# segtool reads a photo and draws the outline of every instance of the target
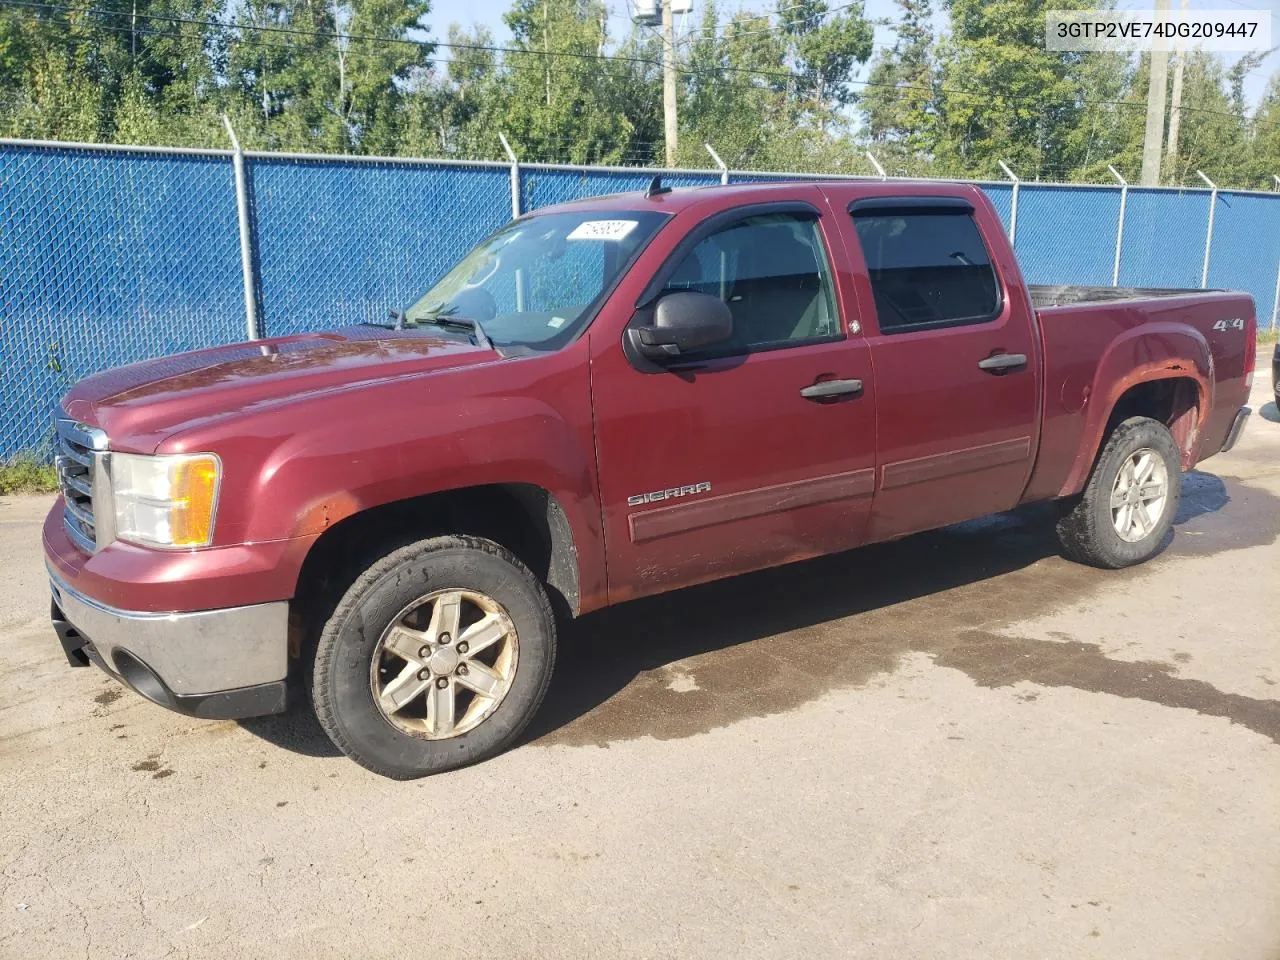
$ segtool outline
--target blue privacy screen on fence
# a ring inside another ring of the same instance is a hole
[[[0,357],[6,374],[0,385],[0,458],[47,445],[50,415],[70,383],[92,372],[146,358],[246,338],[246,323],[232,154],[46,145],[0,140]],[[387,310],[408,305],[469,248],[512,216],[511,171],[507,165],[248,154],[247,158],[249,222],[254,253],[250,271],[262,334],[279,336],[385,319]],[[1026,278],[1035,283],[1109,284],[1114,262],[1120,189],[1022,183],[1018,190],[1016,247]],[[1124,286],[1200,287],[1210,198],[1208,190],[1129,189],[1119,280]],[[1217,199],[1208,284],[1252,292],[1263,327],[1270,322],[1280,251],[1280,197],[1222,192]],[[523,211],[593,195],[643,190],[655,173],[674,188],[717,184],[718,171],[646,171],[528,165],[519,169],[519,201]],[[1008,230],[1015,218],[1012,183],[982,183]],[[804,174],[734,173],[731,182],[777,182]]]
[[[1205,237],[1207,229],[1210,194],[1206,191],[1174,191],[1130,188],[1129,192],[1121,261],[1120,285],[1171,288],[1200,287]]]
[[[372,321],[385,322],[388,310],[407,307],[471,247],[510,218],[509,172],[503,167],[467,167],[360,162],[265,159],[253,157],[250,166],[263,325],[272,336]]]
[[[0,457],[45,445],[56,402],[71,384],[90,373],[136,360],[244,338],[245,322],[234,190],[229,159],[210,156],[0,147],[0,360],[5,374],[0,390]]]
[[[532,168],[521,171],[521,190],[526,210],[582,198],[624,192],[638,192],[644,190],[655,175],[663,171],[644,172],[552,169]],[[673,173],[663,175],[663,184],[674,187],[702,186],[720,183],[718,175],[694,175]]]
[[[1007,230],[1009,229],[1011,221],[1012,187],[1001,184],[984,184],[983,189],[991,200]]]
[[[1264,326],[1273,315],[1275,286],[1280,255],[1280,200],[1258,195],[1221,192],[1218,196],[1208,281],[1210,287],[1248,290],[1255,297],[1260,326]]]
[[[1083,187],[1024,187],[1020,189],[1016,253],[1026,281],[1030,283],[1062,283],[1088,285],[1109,285],[1112,281],[1117,221],[1120,199],[1118,190]]]

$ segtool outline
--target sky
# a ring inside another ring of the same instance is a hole
[[[432,10],[427,19],[430,36],[444,40],[450,22],[467,26],[478,24],[488,26],[499,43],[510,41],[510,34],[502,20],[502,15],[510,6],[510,0],[433,0]],[[1280,0],[1189,0],[1190,10],[1222,10],[1241,9],[1270,11],[1272,19],[1273,43],[1280,44],[1280,24],[1275,19]],[[1280,52],[1273,51],[1246,83],[1246,98],[1254,106],[1261,97],[1269,76],[1280,69]],[[616,39],[624,35],[629,27],[629,4],[635,0],[604,0],[611,11],[610,33]],[[870,19],[896,19],[897,8],[892,0],[866,0],[865,13]],[[757,10],[775,7],[775,0],[723,0],[723,9],[729,15],[741,8]],[[677,18],[677,28],[685,32],[696,30],[702,12],[698,0],[693,0],[694,8],[692,14]],[[877,47],[891,45],[895,35],[890,27],[877,27],[875,40]],[[1117,9],[1151,9],[1151,0],[1118,0]],[[941,12],[941,0],[934,0],[940,12],[934,17],[937,29],[945,29],[946,17]],[[1238,54],[1223,54],[1229,65]],[[1180,0],[1171,0],[1171,6],[1176,9]],[[864,77],[868,69],[864,66],[858,77]],[[841,0],[829,1],[835,7]],[[440,56],[447,56],[447,51],[440,51]]]

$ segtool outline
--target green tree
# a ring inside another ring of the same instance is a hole
[[[237,20],[245,26],[229,44],[227,71],[240,106],[238,122],[247,124],[242,140],[269,147],[359,153],[397,153],[406,118],[404,99],[413,73],[427,64],[434,48],[428,42],[412,42],[430,8],[428,0],[246,0]],[[290,34],[254,27],[299,31]]]
[[[1185,64],[1179,138],[1177,153],[1163,156],[1163,182],[1172,185],[1203,186],[1195,171],[1201,170],[1222,186],[1248,183],[1256,154],[1249,141],[1250,123],[1241,111],[1243,104],[1232,99],[1230,76],[1219,57],[1200,51],[1192,51]],[[1075,172],[1078,179],[1102,179],[1109,162],[1132,180],[1137,177],[1142,161],[1149,76],[1149,56],[1143,56],[1124,80],[1120,105],[1116,108],[1111,153],[1092,164],[1078,166]],[[1171,102],[1166,107],[1165,130],[1169,129]],[[1259,115],[1266,109],[1265,97]]]
[[[337,32],[332,7],[320,0],[242,0],[236,19],[244,28],[233,31],[233,39],[229,42],[226,70],[231,88],[229,98],[235,102],[232,119],[242,142],[247,146],[270,149],[335,150],[341,142],[333,116],[325,109],[325,88],[337,72],[334,41],[321,35]],[[313,35],[272,32],[268,29],[305,31]]]
[[[786,81],[780,74],[787,47],[762,14],[739,13],[722,25],[718,4],[709,0],[703,11],[699,30],[686,51],[682,51],[681,144],[678,160],[685,165],[704,166],[708,159],[702,144],[710,142],[731,166],[770,166],[770,148],[777,145],[780,130],[794,130],[799,118],[794,103],[788,102]]]
[[[681,163],[706,164],[702,143],[711,142],[726,161],[736,166],[797,170],[845,168],[852,151],[847,107],[854,101],[853,72],[870,58],[872,27],[857,7],[835,14],[824,2],[782,3],[778,6],[776,25],[763,13],[741,11],[722,25],[719,8],[711,2],[704,9],[701,24],[681,63],[683,74]]]
[[[1250,145],[1246,177],[1250,186],[1271,190],[1275,186],[1273,176],[1280,172],[1280,72],[1270,78],[1261,101],[1255,114],[1253,124],[1253,135]]]
[[[1212,179],[1221,184],[1237,183],[1248,176],[1248,125],[1243,113],[1243,97],[1233,98],[1230,88],[1230,79],[1221,59],[1213,54],[1197,51],[1188,55],[1184,76],[1181,123],[1177,154],[1166,159],[1167,183],[1201,185],[1195,170],[1202,170]]]
[[[661,49],[655,30],[634,28],[618,42],[608,35],[606,7],[598,0],[515,0],[506,17],[516,52],[500,53],[490,30],[451,28],[448,66],[437,64],[425,30],[430,0],[136,0],[104,0],[91,8],[0,7],[0,134],[55,139],[225,147],[220,115],[227,112],[246,147],[502,159],[497,133],[505,132],[523,160],[653,164],[662,156]],[[896,43],[872,59],[872,28],[860,4],[830,6],[827,0],[778,0],[770,12],[741,10],[730,16],[709,0],[699,29],[679,44],[681,165],[707,166],[706,142],[737,168],[868,172],[859,148],[869,147],[895,172],[993,177],[1003,159],[1026,179],[1110,180],[1109,163],[1134,178],[1141,156],[1148,68],[1146,57],[1048,52],[1042,48],[1045,0],[942,0],[951,28],[935,41],[931,0],[899,0]],[[1267,186],[1280,164],[1280,79],[1273,79],[1254,118],[1247,117],[1243,84],[1261,55],[1239,58],[1230,69],[1212,54],[1187,54],[1179,146],[1165,168],[1170,183],[1195,183],[1200,168],[1221,184]],[[853,74],[870,59],[869,85],[860,91]],[[1088,0],[1065,0],[1055,6],[1085,6]]]
[[[596,0],[516,0],[504,19],[521,54],[507,55],[498,92],[496,119],[522,158],[573,163],[617,163],[632,156],[636,126],[620,107],[619,90],[631,77],[625,64],[600,58],[608,46],[607,8]]]
[[[451,58],[445,71],[424,73],[413,80],[407,104],[409,136],[417,153],[425,143],[453,157],[504,159],[497,133],[504,133],[521,159],[528,162],[652,163],[660,124],[656,53],[651,37],[633,31],[610,56],[604,55],[609,48],[605,7],[575,0],[530,0],[515,4],[506,17],[514,35],[513,52],[496,55],[493,36],[485,27],[468,32],[455,25],[450,27]]]
[[[1064,132],[1062,153],[1050,175],[1051,179],[1106,183],[1114,181],[1107,167],[1124,147],[1133,120],[1145,117],[1145,87],[1141,104],[1126,100],[1132,69],[1127,54],[1098,52],[1083,55],[1075,68],[1075,79],[1079,93],[1080,108],[1072,125]],[[1136,180],[1141,161],[1131,172]]]
[[[930,0],[895,0],[900,10],[894,45],[876,54],[859,107],[865,122],[865,135],[869,146],[900,172],[916,172],[931,154],[934,146],[932,108],[935,81],[933,55],[934,37]]]
[[[18,137],[96,142],[107,137],[110,103],[93,77],[80,68],[78,51],[62,37],[53,36],[43,25],[33,27],[22,44],[22,57],[11,57],[10,81],[0,88],[0,135]],[[15,26],[13,17],[5,26]],[[17,45],[8,45],[11,52]]]
[[[851,83],[855,69],[870,60],[873,50],[873,25],[863,16],[861,6],[849,7],[835,16],[824,0],[798,0],[790,3],[778,0],[777,13],[782,34],[790,46],[787,64],[796,74],[789,93],[802,103],[810,121],[817,126],[819,133],[825,133],[829,125],[839,121],[845,108],[855,100],[855,93]]]
[[[447,32],[452,55],[443,74],[429,67],[415,72],[410,78],[406,103],[406,128],[400,151],[405,154],[454,156],[469,159],[491,159],[498,156],[494,126],[497,122],[494,113],[498,100],[498,57],[491,49],[495,39],[486,27],[477,27],[471,32],[453,23]]]
[[[344,4],[334,3],[334,18],[341,31],[358,39],[335,39],[336,87],[330,86],[327,107],[337,118],[342,147],[347,150],[378,154],[397,153],[399,135],[403,132],[405,86],[414,70],[424,67],[434,48],[430,43],[410,42],[412,31],[423,29],[423,20],[430,11],[430,0],[351,0]]]
[[[130,4],[127,33],[119,32],[114,43],[106,45],[110,57],[109,72],[114,79],[108,86],[113,92],[112,138],[120,142],[147,144],[175,143],[205,146],[225,146],[225,137],[218,118],[225,101],[219,87],[220,69],[230,37],[226,30],[200,22],[216,20],[223,7],[215,0],[155,0],[137,5],[140,16],[134,21]],[[120,18],[124,19],[126,7],[120,4]]]
[[[951,34],[938,46],[939,85],[936,103],[936,158],[946,170],[984,176],[999,175],[998,160],[1007,161],[1023,178],[1064,177],[1080,162],[1081,141],[1076,134],[1084,122],[1090,90],[1085,78],[1089,54],[1047,51],[1044,46],[1046,0],[947,0],[946,6],[951,18]],[[1098,6],[1078,0],[1053,0],[1054,8],[1079,9]]]

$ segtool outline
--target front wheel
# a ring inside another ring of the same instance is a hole
[[[1064,554],[1071,559],[1098,567],[1116,569],[1144,562],[1158,552],[1171,527],[1179,503],[1181,466],[1179,451],[1167,426],[1150,418],[1134,417],[1121,422],[1110,435],[1081,495],[1073,501],[1059,520],[1057,530]]]
[[[369,567],[345,593],[321,631],[313,665],[312,696],[319,722],[337,747],[362,766],[387,777],[405,779],[448,770],[486,759],[510,745],[536,713],[549,683],[555,659],[555,622],[544,590],[528,569],[502,546],[479,538],[448,536],[425,540],[395,551]]]

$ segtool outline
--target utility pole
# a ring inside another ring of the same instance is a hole
[[[674,167],[676,161],[678,129],[676,86],[676,70],[672,0],[661,0],[661,14],[662,36],[664,133],[666,161],[667,167]]]
[[[1180,116],[1184,74],[1187,56],[1187,46],[1185,40],[1179,39],[1177,51],[1177,60],[1174,73],[1167,148],[1166,155],[1166,164],[1171,175],[1176,172],[1174,168],[1177,160],[1180,125]],[[1181,0],[1180,9],[1183,14],[1187,13],[1189,0]]]
[[[1159,186],[1161,171],[1161,158],[1164,135],[1164,117],[1167,86],[1168,48],[1165,38],[1157,37],[1150,55],[1150,72],[1142,167],[1140,181],[1143,186]],[[1157,19],[1168,12],[1169,0],[1155,0],[1154,9]]]

